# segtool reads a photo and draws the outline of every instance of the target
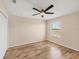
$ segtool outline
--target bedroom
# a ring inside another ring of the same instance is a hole
[[[32,59],[71,59],[79,59],[79,41],[79,9],[79,0],[36,0],[38,1],[34,0],[0,0],[0,52],[0,59]],[[51,12],[51,14],[47,14],[46,12]],[[48,7],[49,10],[45,11]],[[39,11],[35,10],[35,8],[39,10]],[[39,12],[40,10],[42,12]],[[6,21],[1,21],[4,20]],[[41,6],[40,4],[41,2]],[[4,43],[5,41],[5,45]],[[37,14],[38,13],[40,14]],[[36,14],[38,15],[35,15]]]

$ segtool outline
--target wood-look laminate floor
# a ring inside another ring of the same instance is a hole
[[[44,41],[40,42],[29,44],[16,47],[10,48],[8,50],[4,58],[5,59],[79,59],[79,52],[72,50],[62,46],[56,44],[48,41]]]

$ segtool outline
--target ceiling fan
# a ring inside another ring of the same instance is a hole
[[[54,12],[46,12],[49,10],[53,7],[54,7],[54,5],[50,5],[49,7],[44,10],[45,9],[38,10],[40,9],[34,8],[33,9],[35,10],[39,12],[40,13],[34,14],[32,15],[34,16],[39,15],[40,14],[43,19],[45,13],[46,14],[54,14]]]

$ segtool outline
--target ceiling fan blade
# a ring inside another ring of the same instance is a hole
[[[41,12],[41,11],[35,8],[32,8],[35,10],[39,12]]]
[[[45,14],[54,14],[54,12],[45,12]]]
[[[34,14],[31,16],[39,15],[41,13],[36,13],[38,14]]]
[[[51,5],[46,9],[43,11],[45,12],[52,8],[53,7],[55,6],[53,5]]]

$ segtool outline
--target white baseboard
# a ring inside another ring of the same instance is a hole
[[[66,45],[61,44],[53,41],[51,40],[47,40],[49,41],[57,44],[65,47],[71,49],[79,52],[79,49],[73,48]]]
[[[13,46],[9,46],[9,48],[19,46],[29,44],[38,42],[45,41],[43,40],[38,40],[36,41],[31,41],[24,43],[26,44],[15,45]]]

